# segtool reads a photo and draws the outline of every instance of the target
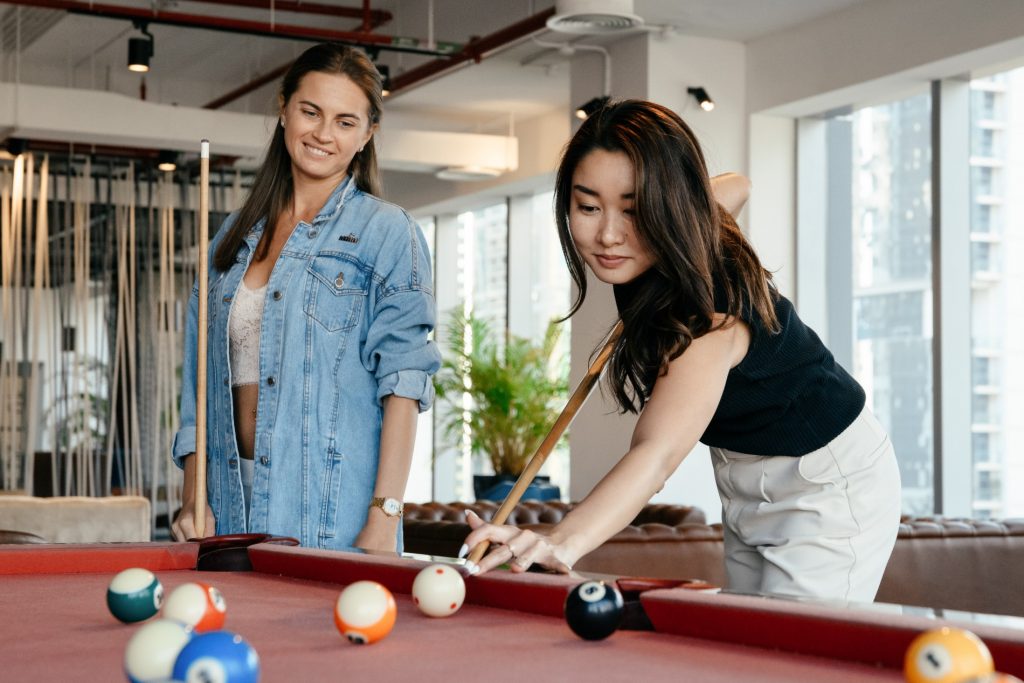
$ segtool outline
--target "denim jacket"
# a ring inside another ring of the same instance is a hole
[[[297,537],[304,546],[331,548],[350,547],[364,525],[376,480],[382,419],[382,399],[391,394],[417,400],[422,411],[430,407],[434,395],[431,377],[440,366],[440,355],[429,337],[436,320],[429,255],[420,227],[401,209],[359,190],[349,176],[334,191],[312,223],[300,222],[287,240],[267,284],[259,351],[259,388],[254,455],[255,466],[251,510],[245,510],[234,424],[227,323],[232,302],[264,229],[265,220],[250,229],[232,267],[223,273],[211,269],[209,279],[207,388],[207,488],[218,534],[258,531]],[[173,458],[180,468],[183,457],[195,451],[195,410],[198,284],[194,286],[189,303],[182,379],[181,426],[174,439]],[[234,220],[233,213],[210,243],[210,257]]]

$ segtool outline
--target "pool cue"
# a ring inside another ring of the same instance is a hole
[[[622,333],[623,325],[621,320],[617,322],[600,352],[576,387],[559,416],[508,494],[505,500],[490,522],[496,525],[502,525],[507,519],[565,431],[587,399],[598,381],[602,372],[614,349],[615,345]],[[476,545],[468,557],[468,562],[475,564],[479,562],[489,547],[489,542],[485,540]]]
[[[196,407],[196,442],[194,496],[194,520],[197,537],[202,538],[206,536],[207,472],[206,434],[207,418],[207,362],[208,272],[208,212],[209,190],[209,141],[204,138],[201,142],[198,232],[198,313],[197,346]]]

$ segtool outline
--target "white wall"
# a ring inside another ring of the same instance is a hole
[[[773,110],[790,114],[816,114],[831,108],[877,98],[885,91],[894,92],[931,80],[961,73],[977,67],[1020,58],[1024,53],[1024,2],[1013,0],[876,0],[852,5],[847,9],[750,42],[747,47],[748,109],[751,113]]]

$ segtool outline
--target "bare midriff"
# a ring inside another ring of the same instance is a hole
[[[246,384],[233,387],[233,398],[236,438],[240,457],[247,459],[252,459],[254,454],[256,423],[256,415],[259,393],[259,384]]]

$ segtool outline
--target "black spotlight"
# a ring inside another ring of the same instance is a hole
[[[694,97],[702,109],[706,111],[711,111],[715,108],[715,104],[703,87],[687,87],[687,92]]]
[[[148,32],[146,24],[136,24],[136,27],[147,37],[134,37],[129,39],[128,46],[128,68],[132,71],[142,73],[148,72],[150,68],[149,64],[154,52],[154,39],[151,33]]]
[[[8,138],[5,143],[5,146],[8,152],[13,156],[17,156],[27,151],[28,144],[26,139],[20,138]]]
[[[382,94],[385,98],[390,95],[391,88],[390,67],[385,64],[374,64],[381,78],[382,88]]]
[[[168,150],[164,150],[159,152],[157,159],[157,166],[158,170],[167,172],[176,171],[178,154],[176,152]]]
[[[597,111],[607,105],[611,98],[608,96],[601,96],[593,98],[576,109],[575,114],[577,118],[584,120]]]

